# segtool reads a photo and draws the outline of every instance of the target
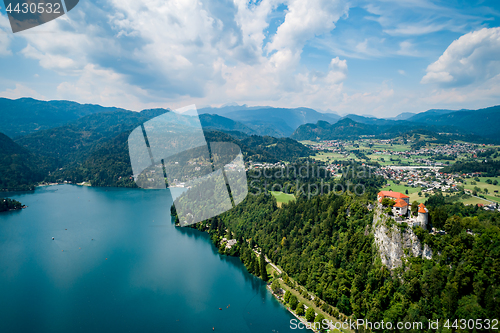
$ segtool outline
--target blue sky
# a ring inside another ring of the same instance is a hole
[[[328,112],[366,114],[381,117],[394,116],[402,112],[418,112],[433,108],[479,108],[500,104],[500,1],[364,0],[261,0],[257,1],[227,0],[140,1],[134,0],[81,0],[77,7],[66,15],[44,25],[12,35],[4,7],[0,11],[0,96],[9,98],[30,97],[42,99],[65,99],[137,110],[155,107],[178,108],[189,104],[217,106],[230,103],[292,107],[304,106]]]

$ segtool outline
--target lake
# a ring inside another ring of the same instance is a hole
[[[69,184],[39,188],[33,193],[12,194],[8,196],[27,205],[28,209],[0,214],[0,320],[3,332],[107,332],[211,332],[214,327],[216,332],[290,332],[290,319],[294,318],[267,290],[262,281],[248,273],[238,258],[219,255],[207,234],[191,229],[174,227],[170,218],[171,197],[168,190],[151,190],[79,187]]]

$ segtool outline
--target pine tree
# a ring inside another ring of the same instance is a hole
[[[252,264],[253,270],[253,274],[257,275],[255,276],[260,276],[260,269],[258,261],[255,255],[252,252],[251,257]]]
[[[266,265],[265,257],[262,249],[261,248],[260,257],[260,271],[263,281],[268,281],[269,277],[267,272]]]

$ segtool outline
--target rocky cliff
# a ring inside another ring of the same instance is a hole
[[[372,227],[375,241],[381,257],[382,263],[390,269],[401,267],[405,257],[411,256],[416,257],[420,257],[428,259],[432,259],[432,249],[426,244],[422,247],[421,243],[416,235],[410,227],[402,228],[400,224],[391,219],[388,215],[382,213],[380,209],[376,208]]]

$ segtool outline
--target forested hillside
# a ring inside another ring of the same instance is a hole
[[[319,121],[315,124],[306,124],[301,126],[295,131],[291,137],[297,140],[321,140],[346,139],[355,137],[357,138],[361,135],[372,135],[377,134],[377,126],[360,123],[349,118],[345,118],[333,124],[323,121]]]
[[[121,110],[117,108],[108,108],[97,105],[83,104],[67,101],[42,101],[29,98],[23,98],[15,100],[0,98],[0,119],[3,119],[0,123],[0,132],[4,133],[12,138],[51,128],[58,127],[88,115],[103,112],[108,112]]]
[[[136,187],[135,182],[131,178],[132,174],[128,146],[128,138],[130,130],[106,141],[95,144],[85,160],[73,160],[59,170],[54,171],[46,179],[53,182],[68,180],[74,183],[89,181],[92,186],[103,186]],[[292,161],[302,157],[307,157],[311,153],[310,149],[291,139],[254,136],[239,140],[226,133],[210,130],[205,132],[207,142],[232,142],[238,144],[242,150],[245,160],[250,160],[268,162],[275,162],[284,160]]]
[[[463,110],[451,112],[445,112],[449,110],[439,110],[444,112],[436,113],[428,111],[414,116],[408,119],[409,121],[421,123],[428,125],[443,126],[452,126],[471,133],[485,137],[494,138],[498,138],[500,134],[500,130],[497,125],[500,121],[500,106],[495,106],[477,110]]]
[[[463,162],[459,161],[452,165],[442,169],[442,172],[451,173],[481,173],[482,176],[491,177],[495,177],[500,175],[500,161],[494,161],[490,160],[486,162]]]
[[[18,201],[8,198],[1,198],[0,196],[0,212],[3,212],[11,210],[18,210],[24,207],[23,206],[19,201]]]
[[[0,133],[0,191],[11,190],[32,190],[37,182],[42,181],[49,169],[51,164],[48,160],[35,155],[17,144],[4,134]]]
[[[372,195],[359,196],[330,194],[311,198],[300,197],[295,201],[278,208],[272,195],[249,195],[245,201],[230,211],[196,227],[210,233],[217,247],[222,237],[237,238],[239,246],[231,248],[227,253],[240,256],[250,272],[260,272],[255,256],[249,248],[255,245],[262,249],[267,256],[297,282],[329,304],[321,307],[330,313],[336,314],[335,308],[352,318],[363,318],[372,322],[389,321],[394,322],[419,321],[424,323],[424,330],[406,330],[410,332],[433,331],[426,328],[429,319],[451,320],[450,325],[456,319],[472,319],[497,318],[500,310],[500,214],[483,210],[475,206],[465,206],[460,203],[449,203],[439,196],[429,198],[426,204],[430,210],[431,226],[444,229],[447,235],[433,235],[417,226],[415,230],[421,241],[430,246],[435,254],[431,260],[410,256],[402,267],[392,271],[382,265],[372,234],[373,212],[369,212],[366,205]],[[287,281],[286,275],[282,275],[283,281]],[[219,251],[225,252],[222,246]]]
[[[36,152],[41,155],[53,158],[58,168],[74,162],[83,162],[89,157],[90,153],[97,145],[101,144],[123,132],[130,131],[144,122],[167,111],[163,109],[158,109],[154,110],[147,110],[142,112],[122,111],[118,111],[96,114],[83,117],[67,125],[34,133],[17,139],[16,142],[23,147],[31,151]]]

